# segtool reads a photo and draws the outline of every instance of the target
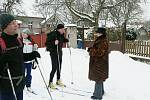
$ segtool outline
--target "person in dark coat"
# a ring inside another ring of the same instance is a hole
[[[65,86],[60,79],[61,68],[62,60],[62,49],[63,43],[68,42],[68,38],[67,40],[64,36],[65,31],[64,29],[64,25],[62,24],[58,24],[56,30],[53,31],[47,34],[47,37],[45,45],[46,45],[46,50],[50,52],[50,54],[52,65],[52,69],[50,75],[49,83],[49,87],[52,89],[56,89],[55,83],[54,85],[53,82],[53,78],[55,73],[57,72],[57,80],[56,84],[63,87]]]
[[[0,50],[0,100],[23,100],[23,96],[24,82],[25,72],[23,62],[23,45],[21,40],[19,39],[17,34],[16,34],[18,27],[18,25],[15,19],[15,17],[9,14],[5,13],[0,15],[0,27],[2,31],[1,35],[1,39],[3,42],[3,44],[1,40]],[[11,84],[9,75],[10,77],[11,75],[12,83],[12,84]],[[13,88],[14,86],[14,91],[13,91],[12,87]],[[10,71],[10,75],[9,73]],[[13,84],[13,86],[11,85]]]
[[[91,95],[91,99],[96,99],[101,100],[104,93],[104,88],[103,83],[108,77],[108,42],[106,36],[106,29],[104,28],[98,28],[96,32],[97,38],[94,42],[93,46],[88,49],[90,57],[89,68],[89,80],[95,81],[95,87],[94,92],[92,97]]]

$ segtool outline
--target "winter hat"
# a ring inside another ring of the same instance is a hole
[[[23,28],[22,33],[28,34],[31,34],[31,31],[27,28],[25,29],[24,30]]]
[[[3,31],[7,26],[7,25],[13,21],[14,19],[15,21],[15,17],[13,15],[5,13],[4,13],[0,15],[0,27]]]
[[[58,29],[64,28],[64,25],[62,24],[58,24],[57,26],[57,30]]]
[[[102,33],[100,34],[106,35],[106,29],[102,27],[100,27],[94,32],[98,33]]]

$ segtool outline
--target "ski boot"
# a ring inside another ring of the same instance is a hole
[[[27,87],[27,91],[31,93],[36,94],[35,92],[31,87]]]
[[[60,79],[58,81],[57,79],[56,85],[60,86],[61,87],[66,87],[66,85],[64,85]]]
[[[91,96],[91,99],[96,100],[102,100],[102,98],[94,97],[96,96]]]
[[[54,82],[50,82],[49,85],[50,88],[53,89],[57,89],[56,85],[54,84],[52,83]]]

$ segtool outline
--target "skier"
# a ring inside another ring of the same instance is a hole
[[[14,16],[6,13],[4,13],[0,15],[0,27],[2,32],[0,38],[0,100],[23,100],[24,79],[25,76],[24,75],[25,71],[24,73],[23,58],[23,48],[21,40],[18,37],[17,31],[18,27],[18,25],[16,21]]]
[[[26,28],[27,29],[22,30],[21,36],[23,41],[23,46],[24,44],[23,48],[24,62],[24,66],[26,70],[26,74],[25,79],[26,77],[25,82],[25,84],[27,88],[27,91],[34,93],[34,92],[31,88],[32,77],[31,72],[33,64],[33,63],[38,55],[39,56],[41,55],[36,51],[38,46],[37,47],[37,43],[36,45],[35,43],[32,39],[29,34],[31,34],[30,30]],[[36,52],[37,54],[37,55],[35,54]]]
[[[56,89],[56,85],[53,83],[53,79],[54,75],[56,72],[57,70],[57,80],[56,84],[62,87],[64,87],[65,86],[60,79],[61,68],[62,60],[62,49],[63,43],[68,42],[68,38],[67,40],[64,36],[65,31],[64,26],[63,24],[58,24],[56,30],[53,31],[47,34],[47,36],[46,43],[45,43],[47,51],[51,52],[50,53],[50,55],[52,63],[52,69],[50,75],[49,83],[49,87],[52,89]]]
[[[104,92],[104,88],[103,83],[108,77],[108,42],[106,36],[106,29],[104,28],[98,28],[96,32],[97,38],[94,42],[93,46],[88,49],[90,57],[89,68],[89,79],[95,81],[95,87],[94,92],[92,97],[91,95],[91,99],[101,100],[103,96]]]

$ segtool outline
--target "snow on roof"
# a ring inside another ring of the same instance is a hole
[[[64,26],[69,27],[69,26],[72,27],[76,27],[78,25],[76,24],[67,24]]]
[[[15,21],[19,24],[22,24],[22,21],[18,20]]]
[[[36,32],[34,34],[36,35],[41,34]]]
[[[46,21],[47,20],[43,20],[40,24],[44,24]]]
[[[111,27],[115,27],[116,25],[109,21],[109,22],[106,23],[106,27],[110,28]]]
[[[114,22],[108,21],[107,20],[105,24],[105,20],[100,20],[99,23],[99,27],[103,27],[104,26],[109,28],[117,26],[114,24],[112,23]]]

